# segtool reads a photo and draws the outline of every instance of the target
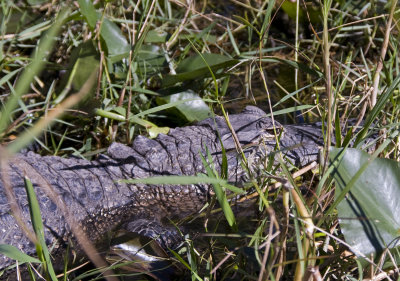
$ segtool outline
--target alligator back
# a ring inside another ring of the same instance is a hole
[[[248,107],[242,113],[230,116],[230,122],[236,136],[237,143],[223,117],[209,118],[193,126],[171,129],[168,135],[161,134],[155,139],[150,139],[140,136],[135,139],[131,147],[115,142],[109,147],[107,155],[100,155],[94,162],[76,158],[64,158],[52,156],[43,157],[31,152],[23,155],[18,155],[10,161],[8,167],[3,167],[0,182],[0,243],[14,245],[27,254],[35,254],[35,248],[20,228],[11,214],[9,202],[5,194],[4,184],[9,183],[22,210],[22,219],[29,224],[30,218],[24,184],[24,175],[31,179],[38,197],[44,223],[46,243],[60,248],[73,237],[65,213],[73,216],[73,221],[80,225],[91,241],[97,245],[103,241],[106,234],[117,229],[123,224],[137,220],[146,219],[161,221],[166,218],[181,218],[200,210],[209,197],[209,186],[204,184],[190,185],[165,185],[159,186],[139,184],[126,184],[117,181],[123,179],[142,178],[163,175],[193,175],[204,172],[202,157],[208,151],[212,156],[216,170],[219,171],[222,160],[222,144],[227,152],[228,168],[228,181],[233,184],[240,185],[247,179],[241,164],[241,154],[237,152],[237,145],[241,146],[246,156],[254,158],[253,163],[258,163],[277,148],[276,139],[272,134],[273,127],[284,130],[280,137],[280,148],[291,163],[302,165],[317,159],[318,147],[322,142],[319,128],[303,126],[289,126],[284,128],[278,123],[273,123],[260,108]],[[0,270],[13,262],[0,254]]]

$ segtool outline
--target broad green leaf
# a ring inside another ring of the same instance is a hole
[[[154,29],[149,31],[148,31],[144,40],[145,43],[165,43],[168,35],[168,33],[162,30],[158,30]]]
[[[127,57],[131,48],[126,39],[117,25],[106,18],[105,17],[102,23],[100,32],[101,36],[105,43],[108,51],[108,58],[111,62],[115,62],[121,60],[122,58]]]
[[[102,20],[100,32],[101,38],[105,44],[107,51],[107,57],[110,62],[114,62],[118,61],[127,56],[131,48],[126,39],[122,33],[118,25],[111,21],[105,16],[103,17],[101,13],[97,12],[91,0],[78,0],[79,5],[81,14],[84,16],[91,29],[94,30],[98,21]]]
[[[167,134],[169,131],[169,127],[159,127],[153,123],[147,120],[143,119],[140,118],[135,115],[132,115],[129,119],[129,121],[137,124],[144,127],[148,131],[151,138],[155,138],[160,133]],[[125,117],[125,109],[120,107],[116,107],[111,110],[117,111],[115,112],[123,113],[122,115],[117,113],[112,112],[108,110],[105,110],[97,108],[95,110],[95,114],[96,114],[105,118],[108,118],[122,122],[127,121]]]
[[[190,100],[183,103],[177,104],[174,108],[178,111],[177,113],[174,109],[172,113],[179,116],[183,116],[186,120],[190,122],[199,121],[203,120],[209,117],[211,113],[210,109],[204,101],[195,93],[191,90],[186,91],[167,96],[161,97],[157,97],[157,104],[167,104],[174,103],[185,100]]]
[[[323,73],[319,70],[316,70],[311,68],[307,65],[303,63],[297,62],[291,60],[276,58],[268,58],[263,60],[263,61],[268,62],[278,62],[286,64],[294,68],[309,74],[320,78],[324,77]]]
[[[197,100],[198,98],[197,96],[196,98],[190,99],[179,100],[174,102],[170,102],[170,103],[157,106],[141,112],[135,115],[135,116],[140,117],[148,115],[154,113],[164,110],[170,109],[184,103]],[[208,102],[214,102],[211,100],[205,100]]]
[[[206,53],[205,54],[193,56],[186,59],[182,61],[176,69],[177,75],[166,75],[163,80],[163,87],[168,87],[180,82],[198,79],[211,76],[209,66],[213,72],[235,65],[239,61],[223,55]]]
[[[48,23],[43,25],[43,18],[39,19],[35,16],[35,14],[30,12],[30,9],[25,10],[13,9],[11,14],[0,8],[0,22],[4,23],[2,27],[4,34],[14,34],[18,33],[18,36],[11,39],[4,38],[1,40],[3,44],[4,43],[10,40],[15,40],[22,41],[27,38],[21,38],[21,33],[25,31],[25,29],[30,29],[35,28],[42,29],[45,25],[48,28],[49,21],[44,21]],[[32,32],[33,33],[40,35],[40,33]]]
[[[89,25],[92,30],[96,27],[96,23],[99,17],[97,12],[91,0],[78,0],[79,6],[80,11],[82,15],[86,18],[86,21]]]
[[[123,107],[114,107],[112,110],[123,116],[127,115],[126,114],[126,109]]]
[[[316,6],[312,4],[305,4],[306,6],[305,8],[304,5],[300,5],[299,14],[298,12],[299,21],[302,23],[307,23],[312,22],[310,23],[315,24],[319,23],[319,22],[322,17],[322,13],[320,9]],[[295,2],[289,1],[284,1],[281,6],[281,9],[293,20],[297,19],[296,18],[296,7],[297,3],[294,1]]]
[[[159,46],[155,45],[142,45],[138,51],[136,59],[137,60],[140,72],[150,75],[156,74],[163,70],[166,65],[166,59],[162,50]]]
[[[56,104],[60,103],[65,97],[68,93],[72,92],[76,92],[80,90],[87,81],[94,71],[98,71],[100,63],[100,56],[94,45],[93,41],[86,41],[78,46],[72,53],[67,72],[64,79],[61,82],[60,86],[61,92],[57,98],[54,102]],[[95,90],[95,84],[88,95],[86,95],[85,100],[80,101],[80,106],[83,107],[91,106],[95,106],[95,103],[93,102]],[[92,112],[93,108],[86,111]]]
[[[340,202],[337,207],[340,225],[346,241],[350,245],[352,250],[358,255],[362,254],[368,256],[373,252],[375,256],[387,248],[392,248],[398,245],[397,239],[400,234],[400,205],[398,201],[400,197],[400,163],[389,159],[377,158],[370,162],[361,175],[356,175],[363,165],[370,161],[370,155],[360,150],[354,149],[331,148],[329,156],[330,161],[334,167],[333,176],[336,182],[336,191],[335,196],[337,199],[341,191],[346,189],[352,182],[353,177],[358,176],[345,199]]]
[[[211,67],[212,66],[213,66],[230,63],[235,63],[238,61],[236,60],[226,56],[217,54],[209,53],[205,53],[201,55],[203,56],[197,55],[193,56],[185,59],[180,63],[176,70],[177,73],[182,73],[195,71],[201,69],[201,70],[205,68],[207,69],[207,65]],[[206,63],[204,61],[205,59]]]
[[[36,263],[41,263],[41,261],[26,254],[22,252],[17,248],[11,245],[1,244],[0,245],[0,253],[14,260],[16,260],[23,263],[27,262]]]

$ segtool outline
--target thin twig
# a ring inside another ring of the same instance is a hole
[[[371,107],[372,109],[375,105],[377,100],[378,90],[380,79],[380,74],[382,70],[383,66],[383,62],[385,58],[387,50],[388,45],[389,43],[390,33],[392,29],[391,27],[394,13],[396,8],[397,2],[397,0],[392,0],[391,4],[391,8],[387,24],[383,43],[382,45],[380,57],[377,66],[377,68],[374,75],[373,84],[373,91],[371,97]]]
[[[179,35],[183,30],[191,11],[192,11],[193,4],[193,0],[187,0],[188,4],[184,17],[181,22],[178,28],[174,33],[168,42],[166,42],[166,47],[167,51],[175,44],[179,36]]]
[[[324,22],[323,27],[323,60],[325,76],[325,86],[326,94],[328,98],[327,111],[327,126],[324,151],[325,154],[323,166],[323,172],[327,169],[328,158],[329,148],[331,144],[332,124],[332,113],[333,99],[331,85],[332,85],[331,78],[330,55],[330,47],[328,25],[328,14],[330,9],[331,1],[327,1],[324,5],[323,10],[324,8],[323,18]]]

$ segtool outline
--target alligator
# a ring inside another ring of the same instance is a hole
[[[253,106],[247,106],[241,113],[229,115],[229,126],[225,118],[218,116],[211,117],[191,126],[171,129],[168,134],[160,134],[154,140],[138,135],[130,146],[115,142],[110,145],[106,154],[102,154],[92,161],[72,157],[66,158],[55,156],[41,156],[32,152],[18,154],[9,161],[7,169],[2,168],[2,176],[0,180],[0,244],[9,244],[30,255],[35,255],[35,247],[20,228],[10,210],[10,204],[5,193],[5,182],[10,183],[22,212],[22,219],[31,225],[24,180],[24,176],[28,177],[34,186],[43,217],[46,244],[54,246],[61,243],[66,244],[73,235],[71,229],[57,200],[62,201],[94,245],[98,245],[107,234],[126,224],[134,224],[130,229],[144,230],[152,222],[162,223],[167,219],[183,218],[199,211],[209,199],[212,188],[207,184],[175,185],[154,185],[139,183],[134,184],[120,181],[122,179],[137,179],[165,175],[197,175],[205,172],[203,161],[210,154],[212,159],[208,165],[213,165],[220,172],[224,154],[228,165],[226,178],[228,182],[241,187],[248,179],[242,161],[244,155],[248,160],[248,165],[256,168],[265,164],[266,157],[281,152],[286,162],[296,166],[303,166],[318,159],[320,147],[324,144],[320,125],[308,124],[283,126],[266,115],[265,111]],[[0,270],[14,263],[12,260],[0,254]]]

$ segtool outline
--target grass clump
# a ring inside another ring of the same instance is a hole
[[[373,137],[382,157],[399,160],[398,136],[391,138],[399,123],[398,105],[399,83],[399,10],[397,1],[382,2],[352,1],[234,1],[172,1],[153,0],[131,1],[33,1],[1,2],[0,51],[0,138],[10,154],[15,153],[35,138],[42,154],[71,155],[90,158],[103,151],[114,141],[129,143],[139,134],[150,136],[168,132],[168,128],[200,120],[212,112],[223,115],[227,112],[238,112],[247,104],[256,104],[284,124],[323,121],[325,144],[323,153],[326,160],[332,139],[337,147],[352,145],[359,148],[367,137]],[[337,217],[331,166],[323,161],[318,173],[309,171],[299,178],[294,171],[288,171],[283,164],[267,166],[264,177],[252,179],[252,184],[258,192],[252,198],[252,205],[257,207],[257,214],[237,216],[234,229],[208,225],[203,244],[188,239],[182,251],[173,254],[182,272],[182,278],[217,280],[310,280],[361,279],[366,273],[369,277],[396,276],[396,270],[385,268],[377,263],[366,265],[359,263],[344,243]],[[350,119],[362,128],[356,131],[351,128],[338,129]],[[284,182],[295,188],[288,191],[277,187]],[[316,232],[309,231],[311,217]],[[272,185],[272,191],[264,193]]]

